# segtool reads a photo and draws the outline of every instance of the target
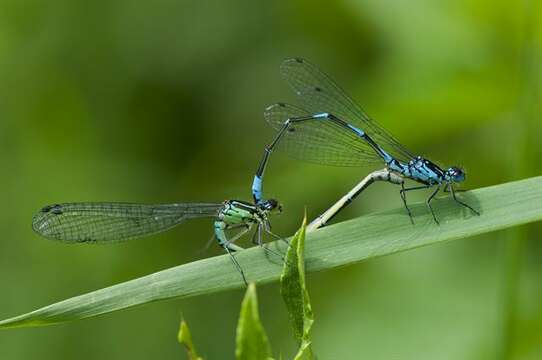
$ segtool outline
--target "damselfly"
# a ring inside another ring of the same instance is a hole
[[[406,193],[413,190],[435,188],[426,202],[435,222],[439,223],[430,203],[441,189],[445,192],[449,192],[457,203],[471,210],[474,214],[480,215],[475,209],[458,199],[453,184],[465,181],[465,173],[461,168],[454,166],[444,169],[424,157],[414,155],[371,118],[328,76],[312,64],[303,59],[296,58],[285,60],[281,66],[281,74],[293,89],[303,104],[304,108],[282,103],[275,104],[266,109],[264,115],[266,119],[278,132],[272,143],[267,148],[253,182],[253,196],[257,203],[265,203],[262,193],[262,178],[269,155],[281,141],[292,156],[306,161],[338,166],[360,166],[375,162],[384,163],[388,170],[402,177],[416,181],[422,185],[408,188],[401,182],[400,196],[412,222],[413,218],[406,200]]]
[[[276,238],[280,238],[271,232],[268,214],[281,210],[281,205],[273,199],[267,201],[265,206],[258,206],[254,204],[237,200],[228,200],[220,204],[204,203],[147,204],[91,202],[81,203],[69,203],[50,205],[44,207],[33,217],[32,226],[37,233],[47,238],[70,243],[109,243],[143,237],[165,231],[172,228],[189,219],[208,217],[214,219],[214,238],[218,243],[231,257],[233,263],[247,284],[245,274],[233,254],[243,248],[235,244],[236,240],[251,230],[254,225],[258,226],[252,238],[253,243],[263,245],[263,233],[267,233]],[[237,232],[231,238],[227,234],[232,230]]]

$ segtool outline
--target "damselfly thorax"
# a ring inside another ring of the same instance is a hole
[[[391,171],[422,184],[429,185],[435,185],[445,183],[445,171],[436,164],[420,156],[418,156],[411,160],[406,164],[394,159],[385,164]]]
[[[247,202],[239,200],[225,200],[223,208],[218,215],[218,219],[232,225],[243,223],[258,223],[262,222],[268,218],[266,212],[254,204]]]

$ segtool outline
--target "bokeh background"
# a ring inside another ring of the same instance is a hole
[[[45,204],[72,201],[128,201],[132,202],[219,201],[230,198],[250,199],[250,185],[264,146],[274,134],[261,115],[265,106],[278,101],[296,101],[277,71],[282,58],[304,56],[330,73],[375,118],[413,150],[445,165],[458,164],[467,168],[467,188],[475,188],[537,175],[542,171],[540,109],[542,29],[540,1],[393,1],[389,0],[337,1],[138,1],[116,0],[79,1],[1,0],[0,5],[0,231],[0,318],[7,318],[59,300],[222,252],[215,246],[204,250],[212,230],[210,221],[198,220],[152,238],[110,246],[69,246],[44,240],[30,230],[31,215]],[[374,260],[308,277],[316,318],[313,344],[320,359],[542,359],[542,249],[539,226],[535,225],[439,245]],[[182,359],[185,355],[175,339],[181,312],[190,324],[196,344],[207,359],[233,359],[236,322],[243,290],[178,301],[160,302],[89,320],[43,328],[0,331],[1,359]],[[330,168],[296,162],[278,151],[273,157],[265,181],[266,193],[282,199],[286,213],[273,221],[277,233],[288,235],[298,227],[306,205],[310,215],[318,214],[372,169]],[[296,348],[276,283],[259,287],[261,314],[275,353],[289,358]],[[374,211],[402,206],[396,187],[389,184],[375,184],[336,221]]]

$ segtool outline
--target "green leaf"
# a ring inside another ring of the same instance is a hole
[[[304,260],[304,247],[306,224],[306,218],[305,216],[301,227],[294,236],[291,242],[286,256],[286,260],[281,277],[281,293],[289,314],[293,327],[296,340],[300,343],[310,329],[313,320],[312,313],[305,285]],[[306,327],[305,320],[309,320]]]
[[[482,212],[481,216],[474,216],[447,196],[434,200],[434,208],[441,222],[440,226],[435,224],[424,203],[411,205],[416,223],[412,225],[403,207],[387,211],[367,215],[324,228],[306,235],[305,264],[307,272],[327,270],[373,258],[419,247],[469,237],[536,221],[542,220],[542,176],[457,194],[458,196]],[[244,283],[233,267],[229,255],[222,255],[182,265],[119,284],[65,300],[13,318],[0,322],[0,328],[47,325],[95,316],[159,300],[197,296],[244,287]],[[278,280],[281,273],[281,260],[273,261],[259,246],[236,253],[236,258],[243,268],[249,281],[267,283]],[[268,245],[285,253],[287,247],[279,241]],[[390,185],[390,191],[397,190]]]
[[[187,324],[184,320],[182,320],[178,334],[178,340],[185,348],[189,360],[204,360],[198,355],[193,343],[191,334]]]
[[[251,283],[247,290],[241,306],[241,310],[237,328],[236,345],[236,360],[271,359],[272,354],[267,336],[259,318],[258,306],[255,283]]]
[[[311,341],[309,341],[303,340],[298,350],[298,353],[295,355],[294,360],[310,360],[314,359],[314,355],[313,354],[311,345]]]
[[[310,333],[314,319],[305,280],[305,268],[304,251],[306,224],[306,214],[301,227],[294,236],[291,242],[287,253],[283,271],[281,278],[281,293],[289,314],[293,327],[295,337],[299,344],[300,348],[298,353],[294,359],[312,359]]]

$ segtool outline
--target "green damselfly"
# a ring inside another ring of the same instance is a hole
[[[45,206],[33,217],[32,226],[35,231],[46,238],[71,243],[110,243],[138,238],[155,234],[168,230],[187,220],[197,218],[214,218],[214,238],[218,243],[230,256],[233,263],[241,275],[246,285],[247,281],[243,270],[233,254],[243,248],[234,242],[251,230],[256,224],[256,230],[252,238],[253,243],[263,246],[263,234],[267,233],[276,238],[281,238],[271,232],[270,223],[268,219],[268,214],[281,211],[281,205],[275,200],[269,200],[264,207],[238,200],[227,200],[222,203],[193,203],[149,204],[98,202],[64,203]],[[238,231],[231,236],[226,235],[231,231]],[[273,253],[270,249],[265,249]]]

